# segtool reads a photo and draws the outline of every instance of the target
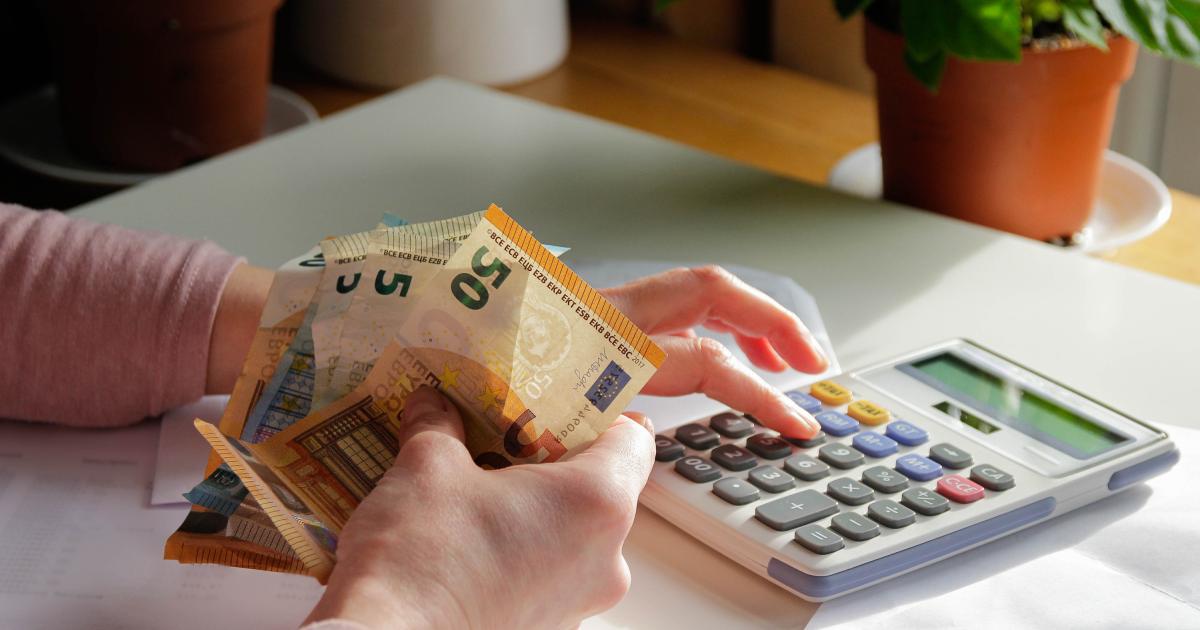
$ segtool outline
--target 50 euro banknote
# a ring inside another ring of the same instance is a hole
[[[355,509],[390,467],[398,453],[401,417],[406,397],[421,384],[435,386],[455,402],[463,417],[469,451],[482,468],[555,461],[582,449],[608,427],[666,358],[654,342],[498,207],[492,206],[484,213],[447,263],[431,278],[380,359],[354,391],[260,443],[244,442],[199,420],[196,427],[237,474],[304,563],[307,573],[321,577],[332,568],[334,540]]]

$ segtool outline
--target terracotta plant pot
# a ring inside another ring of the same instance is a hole
[[[73,150],[83,157],[123,168],[154,171],[169,170],[240,146],[260,138],[265,120],[275,11],[283,0],[128,0],[95,2],[88,0],[42,0],[56,52],[58,72],[58,95],[66,139]]]
[[[1108,144],[1120,85],[1133,71],[1136,45],[1125,37],[1110,38],[1108,52],[1084,45],[1052,51],[1024,51],[1021,63],[948,61],[938,93],[930,93],[905,68],[902,38],[865,20],[867,62],[875,74],[885,198],[1040,240],[1073,236],[1086,225],[1093,207],[1104,150]]]

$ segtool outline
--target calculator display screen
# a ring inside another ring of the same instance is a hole
[[[950,353],[943,353],[900,366],[900,370],[909,374],[964,403],[969,404],[987,413],[1002,424],[1010,426],[1076,458],[1086,459],[1132,439],[1117,433],[1010,380],[989,371]]]

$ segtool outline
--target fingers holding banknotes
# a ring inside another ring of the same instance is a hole
[[[437,391],[424,387],[411,394],[404,409],[400,451],[395,465],[353,513],[340,538],[337,563],[325,594],[311,614],[310,621],[337,617],[357,621],[372,627],[566,627],[617,603],[629,587],[629,572],[620,548],[633,520],[637,500],[653,462],[653,435],[641,417],[621,417],[590,446],[570,459],[550,464],[486,470],[476,467],[462,442],[462,423],[457,409]],[[553,604],[530,607],[532,599]]]
[[[766,425],[790,437],[811,438],[821,429],[809,414],[742,364],[718,341],[689,334],[693,326],[703,326],[716,331],[730,333],[754,366],[778,372],[789,367],[814,374],[825,369],[828,363],[815,339],[799,319],[766,295],[716,265],[672,270],[604,291],[606,297],[624,311],[632,321],[652,335],[668,356],[665,362],[642,390],[651,395],[678,395],[699,392],[756,417]]]

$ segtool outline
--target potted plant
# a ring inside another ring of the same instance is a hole
[[[1108,143],[1119,87],[1132,73],[1137,44],[1171,58],[1200,63],[1200,4],[1194,0],[833,0],[843,19],[864,11],[866,59],[875,75],[885,198],[1041,240],[1069,240],[1087,224],[1095,198],[1103,152]]]
[[[55,48],[58,71],[58,96],[65,137],[73,152],[101,163],[139,171],[165,171],[253,142],[261,136],[266,115],[274,14],[283,0],[124,0],[118,1],[40,0]]]

